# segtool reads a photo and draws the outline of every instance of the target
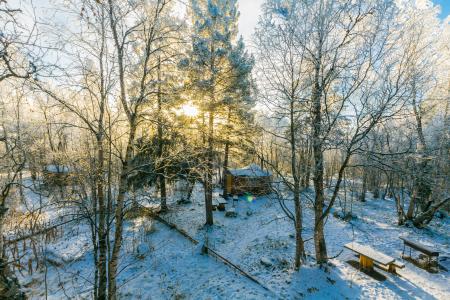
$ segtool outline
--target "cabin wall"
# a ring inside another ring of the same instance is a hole
[[[256,195],[265,195],[271,193],[271,184],[272,180],[270,176],[266,177],[246,177],[232,176],[231,174],[227,174],[226,183],[226,189],[225,193],[230,194],[238,194],[238,195],[246,193],[250,193]]]

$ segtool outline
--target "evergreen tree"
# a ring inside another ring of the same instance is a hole
[[[205,190],[206,224],[213,225],[212,200],[214,160],[215,155],[214,148],[217,141],[215,130],[215,124],[221,113],[226,106],[234,103],[243,96],[248,95],[249,77],[254,62],[245,52],[242,40],[236,43],[238,15],[237,6],[237,0],[191,0],[192,34],[192,50],[190,54],[189,69],[191,83],[195,92],[196,99],[204,117],[208,119],[205,121],[206,162],[204,180]]]
[[[232,50],[229,57],[232,76],[229,88],[226,93],[224,100],[223,114],[224,122],[219,134],[222,133],[220,138],[224,145],[223,173],[225,174],[229,166],[230,148],[240,143],[241,148],[250,148],[247,142],[253,140],[249,137],[255,132],[254,127],[254,115],[252,109],[254,102],[253,94],[254,86],[252,81],[251,74],[254,64],[254,59],[245,50],[245,46],[242,38],[240,38]]]

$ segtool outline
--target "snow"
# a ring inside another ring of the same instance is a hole
[[[52,173],[68,173],[70,172],[70,168],[68,166],[58,165],[47,165],[45,168],[46,171]]]
[[[267,267],[268,267],[272,266],[272,262],[269,258],[265,257],[261,257],[261,264],[262,264]]]
[[[395,259],[380,252],[370,247],[371,246],[362,245],[358,243],[354,242],[349,243],[345,245],[346,248],[355,252],[363,255],[370,258],[383,265],[387,265],[393,262],[394,262]]]
[[[354,201],[352,214],[358,217],[349,222],[330,216],[326,223],[326,237],[329,256],[333,256],[342,253],[320,269],[314,262],[313,227],[313,213],[311,205],[304,197],[304,236],[308,259],[298,272],[293,269],[293,255],[296,248],[292,221],[286,218],[277,201],[269,196],[260,198],[240,197],[238,201],[229,200],[225,209],[238,213],[235,218],[225,218],[225,212],[214,211],[215,225],[208,229],[204,225],[204,213],[203,190],[197,184],[190,204],[176,204],[176,199],[170,199],[170,211],[161,217],[183,229],[201,243],[196,246],[179,233],[156,221],[143,217],[126,221],[119,271],[119,298],[130,299],[346,299],[448,299],[450,295],[450,282],[447,270],[433,275],[406,261],[404,269],[398,270],[399,276],[375,269],[388,279],[384,281],[378,281],[354,268],[347,261],[356,259],[352,251],[344,249],[344,245],[352,242],[369,246],[396,259],[400,257],[403,246],[399,236],[413,237],[441,251],[441,264],[450,270],[449,218],[434,220],[427,229],[420,230],[412,227],[397,227],[396,222],[395,202],[391,200],[368,199],[365,203]],[[49,258],[57,260],[60,265],[46,264],[47,276],[44,269],[29,276],[25,271],[19,278],[31,300],[45,298],[45,277],[48,289],[48,299],[75,298],[92,298],[92,282],[94,274],[92,250],[89,225],[82,223],[70,223],[65,226],[63,236],[45,246]],[[239,266],[269,289],[267,290],[211,256],[202,254],[201,248],[204,243],[235,264]],[[29,250],[23,260],[33,256]],[[286,200],[287,206],[293,207],[292,201]],[[339,205],[333,210],[338,213]]]
[[[226,218],[223,212],[215,212],[214,228],[207,233],[204,226],[204,210],[201,192],[197,190],[197,197],[192,204],[180,207],[165,216],[187,231],[197,239],[204,240],[208,235],[208,243],[221,254],[242,267],[282,297],[288,298],[343,299],[400,299],[409,298],[432,299],[446,299],[450,294],[450,283],[448,272],[443,271],[437,274],[431,274],[407,262],[405,268],[398,271],[399,276],[377,270],[388,278],[385,282],[379,282],[349,265],[346,261],[355,259],[354,252],[344,249],[345,243],[354,242],[367,245],[396,259],[400,257],[403,245],[398,236],[407,234],[415,236],[434,245],[441,250],[441,258],[449,256],[449,240],[450,224],[448,219],[433,221],[428,229],[421,230],[410,227],[397,227],[395,202],[391,200],[370,199],[364,203],[353,201],[353,212],[358,218],[349,222],[345,222],[332,216],[328,217],[326,225],[326,237],[329,256],[334,256],[343,251],[337,258],[331,260],[331,265],[324,270],[317,268],[312,258],[314,254],[313,235],[313,212],[309,202],[304,200],[304,237],[307,241],[305,245],[308,255],[308,261],[299,272],[294,272],[292,267],[295,242],[292,222],[286,218],[277,201],[269,197],[261,197],[254,200],[244,197],[240,197],[234,208],[239,216],[233,219]],[[261,263],[261,258],[272,262],[273,266],[268,268]],[[440,262],[449,270],[449,261],[444,259]],[[228,201],[227,210],[233,205],[233,201]],[[292,201],[287,201],[288,206],[293,207]]]
[[[267,171],[263,171],[260,167],[255,164],[253,164],[241,169],[232,169],[228,171],[234,176],[251,177],[264,177],[271,176],[271,173]]]

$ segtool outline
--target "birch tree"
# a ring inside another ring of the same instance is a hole
[[[328,258],[324,233],[324,223],[338,196],[345,170],[348,166],[352,156],[359,151],[362,142],[375,125],[396,113],[402,106],[406,92],[405,87],[408,76],[406,66],[409,57],[396,46],[396,40],[399,33],[394,30],[392,21],[396,7],[393,2],[320,0],[321,1],[267,1],[266,5],[282,18],[295,18],[296,24],[291,43],[297,45],[303,59],[303,64],[310,72],[305,82],[308,86],[306,108],[310,108],[307,118],[311,132],[310,138],[313,152],[313,178],[315,195],[314,204],[315,219],[314,230],[314,239],[316,259],[319,264],[325,262]],[[341,157],[337,175],[331,188],[331,197],[326,205],[324,182],[324,152],[330,149],[339,149]]]
[[[127,140],[125,150],[120,160],[122,165],[114,215],[115,220],[114,235],[114,241],[108,266],[108,297],[115,300],[117,296],[117,279],[116,279],[123,236],[123,223],[125,199],[128,187],[128,176],[130,175],[138,125],[142,120],[142,112],[144,105],[155,93],[155,86],[151,84],[152,78],[156,73],[158,66],[158,59],[165,46],[171,42],[175,29],[162,22],[169,11],[171,0],[163,0],[147,1],[140,3],[125,3],[112,0],[108,0],[107,7],[109,18],[109,23],[113,39],[117,64],[116,70],[119,80],[119,92],[117,96],[127,120],[128,125]],[[142,54],[136,55],[132,46],[136,37],[142,48]]]
[[[107,237],[109,233],[105,176],[107,170],[105,164],[105,150],[108,125],[107,118],[111,108],[108,102],[112,88],[112,69],[111,54],[107,46],[108,17],[106,7],[98,3],[86,1],[83,4],[81,16],[78,2],[68,2],[65,6],[65,12],[68,18],[79,19],[80,28],[74,30],[63,26],[60,32],[55,32],[59,43],[64,41],[69,45],[65,53],[66,57],[70,57],[70,65],[64,66],[59,82],[44,82],[37,80],[33,82],[35,86],[49,96],[65,110],[74,115],[82,128],[86,128],[87,134],[95,139],[95,164],[92,176],[92,195],[89,208],[90,213],[89,218],[92,229],[92,240],[94,252],[95,273],[93,290],[96,298],[105,300],[107,296],[107,260],[108,252]],[[69,92],[62,93],[54,87],[58,85],[70,87]]]
[[[139,127],[143,124],[149,103],[156,102],[158,93],[158,68],[161,63],[160,58],[174,39],[177,27],[168,20],[171,12],[171,1],[160,0],[131,3],[111,0],[109,1],[84,1],[80,11],[73,2],[72,8],[81,16],[82,30],[72,30],[69,44],[74,58],[79,64],[77,69],[83,71],[72,76],[65,76],[69,80],[74,77],[75,82],[71,83],[72,88],[66,95],[52,87],[56,83],[33,82],[37,87],[55,100],[77,117],[83,128],[87,128],[96,141],[96,163],[94,179],[95,185],[92,202],[94,232],[93,239],[98,276],[94,285],[94,294],[99,298],[116,299],[118,291],[117,284],[117,276],[120,260],[124,221],[130,177],[137,166],[133,165],[133,160],[140,150],[136,148]],[[117,183],[112,179],[116,171],[112,168],[112,156],[118,158],[119,171]],[[116,119],[113,130],[111,126],[111,117]],[[109,158],[105,157],[105,145],[108,153]],[[114,200],[112,190],[116,191]],[[82,86],[81,92],[77,87]],[[73,103],[75,98],[78,103]]]
[[[6,88],[12,91],[18,88],[16,84],[20,84],[38,74],[45,66],[41,59],[45,52],[38,42],[40,35],[37,30],[33,30],[34,21],[30,29],[29,24],[20,21],[20,17],[23,17],[23,11],[18,7],[10,6],[7,1],[0,1],[0,89]],[[7,288],[2,291],[5,297],[19,297],[23,296],[14,281],[11,281],[11,275],[8,271],[3,242],[3,223],[8,211],[7,202],[15,186],[18,186],[22,192],[21,181],[21,175],[26,163],[26,156],[25,152],[21,146],[20,136],[15,133],[11,133],[6,123],[5,108],[5,104],[3,100],[0,103],[1,122],[0,127],[0,161],[2,172],[0,176],[0,252],[1,278],[2,282]],[[16,124],[20,127],[21,121],[17,114]],[[20,102],[17,103],[18,113],[20,110]]]
[[[435,194],[435,188],[438,181],[436,172],[438,168],[444,170],[441,165],[437,168],[436,164],[440,159],[440,154],[434,149],[441,149],[442,144],[430,147],[431,138],[426,138],[426,129],[427,123],[436,112],[436,108],[440,107],[444,112],[449,109],[438,102],[444,102],[449,93],[446,89],[448,81],[445,75],[448,71],[448,66],[441,64],[440,60],[444,60],[449,53],[448,49],[439,47],[439,39],[445,34],[437,19],[436,12],[433,8],[419,9],[413,6],[406,6],[399,17],[404,20],[405,34],[402,40],[406,51],[411,52],[411,60],[409,64],[411,97],[409,104],[411,108],[416,131],[417,143],[412,178],[414,185],[411,198],[406,215],[406,220],[413,220],[413,224],[419,227],[423,226],[424,220],[429,220],[436,210],[448,201],[444,195]],[[441,200],[434,201],[433,196]],[[448,118],[444,114],[444,121]]]
[[[314,238],[317,263],[323,263],[328,257],[324,234],[324,221],[331,209],[338,195],[345,170],[351,158],[359,149],[362,142],[375,125],[392,116],[401,109],[406,92],[405,87],[408,75],[405,67],[409,58],[406,52],[399,52],[393,47],[396,43],[396,38],[391,28],[395,7],[394,2],[360,1],[320,1],[312,8],[316,11],[312,15],[312,33],[314,38],[307,48],[307,52],[311,53],[311,62],[313,69],[311,97],[312,113],[311,120],[314,163],[315,215],[315,223]],[[342,122],[346,123],[346,134],[336,141],[342,152],[342,159],[329,203],[325,206],[325,197],[323,183],[323,152],[336,128]]]
[[[292,179],[284,173],[282,169],[270,162],[271,166],[293,194],[295,212],[291,212],[280,198],[280,203],[287,216],[293,221],[296,239],[295,266],[297,270],[306,257],[302,234],[303,222],[301,198],[301,175],[300,167],[302,163],[299,159],[300,141],[306,137],[301,130],[306,127],[301,124],[305,117],[308,105],[306,101],[308,85],[307,81],[308,67],[304,62],[304,52],[301,45],[296,40],[296,28],[299,22],[293,11],[280,14],[278,3],[269,1],[264,8],[264,13],[260,20],[255,36],[255,41],[257,46],[258,72],[259,83],[262,88],[260,94],[268,111],[271,111],[272,126],[278,129],[273,131],[264,129],[277,140],[288,145],[286,150],[289,154],[290,168],[289,173]],[[292,7],[294,10],[296,4],[292,2]]]

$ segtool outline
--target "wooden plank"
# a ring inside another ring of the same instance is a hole
[[[275,293],[267,287],[254,277],[246,272],[239,266],[233,263],[221,255],[216,251],[204,244],[203,246],[206,251],[207,255],[212,255],[221,261],[225,264],[233,268],[249,279],[257,284],[266,290],[273,293],[275,296]],[[154,218],[164,224],[170,228],[174,229],[187,238],[195,245],[200,243],[192,237],[185,231],[177,226],[177,225],[166,220],[151,211],[148,216]]]
[[[353,242],[346,244],[344,247],[357,253],[361,255],[365,256],[382,265],[386,266],[394,262],[396,260],[395,259],[370,247],[354,242]]]
[[[405,267],[405,264],[399,261],[395,260],[392,264],[401,269]]]
[[[218,203],[221,204],[227,204],[227,202],[224,198],[218,197],[220,198],[217,198]]]
[[[188,239],[194,244],[197,245],[199,242],[193,238],[184,230],[180,228],[179,228],[174,224],[167,221],[156,214],[150,211],[149,216],[155,219],[169,227],[176,230],[177,231],[182,235]]]
[[[429,256],[439,256],[439,252],[432,249],[424,245],[419,242],[408,239],[403,237],[399,237],[404,243],[406,245]]]

